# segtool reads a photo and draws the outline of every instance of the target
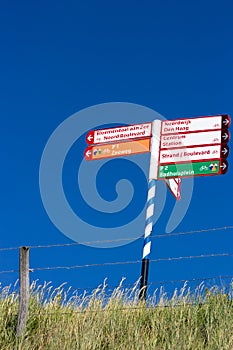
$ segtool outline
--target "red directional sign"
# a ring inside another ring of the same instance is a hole
[[[127,126],[123,126],[98,130],[93,130],[88,133],[86,137],[86,142],[91,145],[92,144],[99,144],[113,142],[118,142],[126,140],[135,139],[140,139],[148,137],[151,137],[152,128],[152,124],[150,121],[149,123],[137,124]]]
[[[223,129],[224,128],[228,128],[230,124],[230,119],[229,115],[219,115],[215,116],[210,116],[194,118],[186,119],[172,120],[168,120],[162,121],[162,123],[161,134],[165,135],[166,134],[173,134],[191,132],[206,131]]]
[[[150,151],[150,138],[146,138],[146,139],[137,140],[125,142],[113,143],[106,144],[87,147],[87,148],[84,153],[84,156],[86,160],[93,160],[107,158],[113,158],[123,156],[127,156],[135,154],[144,153],[146,153]]]
[[[171,163],[189,162],[196,161],[201,161],[209,159],[212,159],[227,158],[227,157],[229,153],[229,149],[227,145],[223,145],[219,144],[217,145],[213,145],[194,147],[184,148],[168,149],[164,149],[160,150],[160,154],[159,161],[160,164]]]
[[[160,148],[163,149],[167,149],[179,147],[185,147],[203,145],[217,144],[226,143],[229,141],[230,135],[228,130],[223,130],[219,130],[199,132],[181,133],[165,135],[161,135],[161,141]]]

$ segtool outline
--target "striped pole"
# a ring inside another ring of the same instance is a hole
[[[155,119],[152,124],[152,134],[150,152],[151,150],[150,166],[149,173],[148,192],[146,210],[146,219],[144,237],[144,241],[142,257],[141,274],[140,284],[139,299],[142,300],[146,300],[147,288],[148,281],[149,261],[149,257],[151,250],[151,235],[153,227],[154,204],[156,189],[156,183],[158,167],[158,162],[160,141],[160,137],[161,121]]]
[[[148,196],[147,201],[146,220],[145,232],[144,237],[143,257],[143,259],[147,259],[150,253],[151,245],[151,235],[153,223],[152,220],[154,212],[154,202],[155,196],[156,180],[152,179],[149,182]]]
[[[147,287],[148,276],[149,264],[149,257],[151,249],[151,236],[153,225],[154,204],[155,194],[156,184],[156,180],[152,179],[149,181],[148,192],[147,204],[146,215],[146,221],[144,237],[144,241],[142,259],[141,275],[140,286],[140,292],[139,296],[140,300],[145,299],[146,301]]]

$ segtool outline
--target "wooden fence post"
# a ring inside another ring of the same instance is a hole
[[[19,303],[18,320],[16,334],[17,336],[21,336],[23,334],[26,324],[28,312],[29,300],[29,289],[30,285],[29,280],[29,247],[20,247],[20,262],[19,260],[20,268],[20,286]]]

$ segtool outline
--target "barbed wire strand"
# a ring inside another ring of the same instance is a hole
[[[34,315],[41,316],[50,316],[56,314],[56,318],[59,315],[75,314],[86,313],[110,312],[119,311],[138,311],[143,309],[155,311],[157,307],[158,308],[164,308],[184,306],[200,306],[200,301],[195,301],[189,302],[184,299],[184,301],[180,303],[175,303],[172,299],[168,299],[166,304],[166,299],[164,304],[147,305],[141,305],[139,304],[135,306],[130,305],[130,304],[124,307],[113,309],[109,309],[105,307],[101,309],[88,309],[88,303],[86,308],[81,310],[77,310],[74,308],[69,311],[61,312],[57,313],[57,311],[52,312],[48,312],[44,315],[42,310],[39,312],[33,312]],[[219,275],[219,276],[201,278],[197,278],[186,280],[175,280],[160,282],[158,283],[171,282],[183,282],[202,280],[202,281],[211,279],[222,278],[232,278],[233,275],[229,276],[230,275],[223,276]],[[50,300],[49,305],[53,304],[56,305],[60,305],[60,307],[66,307],[66,304],[63,305],[55,300]],[[205,304],[206,300],[202,299],[201,304]],[[225,298],[226,293],[223,294],[221,293]],[[149,283],[151,284],[159,282],[154,282]],[[95,289],[93,287],[93,292]],[[131,285],[135,285],[135,283]],[[19,314],[15,314],[16,316]]]
[[[181,283],[192,282],[201,281],[205,282],[203,281],[222,279],[233,279],[233,275],[217,275],[219,276],[207,277],[199,277],[188,279],[179,279],[173,280],[157,281],[153,281],[147,284],[157,284],[161,285],[166,284]]]
[[[189,279],[172,280],[164,281],[153,281],[148,284],[148,287],[153,284],[162,284],[182,282],[185,283],[196,281],[201,281],[203,282],[207,280],[220,279],[232,279],[233,275],[217,275],[219,276],[207,277],[201,277]],[[160,308],[176,307],[183,306],[195,306],[199,305],[198,302],[189,302],[185,301],[182,303],[171,303],[172,300],[170,300],[170,303],[164,305],[158,304],[153,305],[155,306],[146,306],[146,310],[154,310],[159,307]],[[59,312],[59,315],[75,314],[84,313],[113,312],[114,310],[109,309],[105,308],[99,309],[94,309],[94,310],[85,308],[87,309],[78,310],[72,309],[69,311],[63,312]],[[117,310],[117,311],[121,310],[122,311],[126,310],[135,311],[143,309],[145,310],[145,305],[141,306],[136,306],[128,305],[127,307],[123,307]],[[99,288],[99,289],[104,286],[102,283],[98,287],[94,287],[78,288],[74,291],[80,290],[84,290],[91,289],[94,291]],[[33,312],[38,316],[50,316],[55,314],[58,315],[58,314],[55,310],[54,312],[50,312],[43,315],[42,312],[37,313]],[[119,285],[113,286],[105,285],[107,287],[115,288],[119,288]],[[136,287],[137,283],[127,284],[127,286],[132,286]],[[120,287],[124,287],[123,282]],[[16,316],[19,314],[11,314]]]
[[[222,279],[222,280],[227,279],[233,279],[233,275],[216,275],[218,276],[206,277],[200,277],[188,279],[164,280],[166,281],[154,281],[148,282],[148,287],[151,285],[161,285],[179,283],[186,283],[199,281],[204,282],[204,281]],[[127,289],[131,287],[136,287],[138,283],[137,282],[133,283],[126,283],[122,282],[117,285],[100,284],[101,285],[95,286],[81,287],[75,288],[75,291],[86,290],[90,290],[94,291],[95,290],[100,289],[106,286],[109,290],[120,288],[125,289]]]
[[[197,277],[189,279],[177,279],[173,280],[157,281],[152,281],[148,283],[148,287],[151,285],[163,285],[167,284],[184,283],[195,282],[200,281],[202,282],[210,280],[214,280],[223,279],[221,280],[228,279],[233,279],[233,275],[214,275],[216,276],[208,277]],[[104,284],[102,283],[97,286],[88,286],[75,288],[75,291],[94,290],[100,289],[106,286],[109,289],[107,290],[119,288],[120,287],[124,289],[126,288],[135,287],[137,286],[137,282],[133,283],[127,283],[121,282],[117,285],[112,285]],[[19,270],[10,270],[6,271],[0,271],[0,273],[4,273],[19,272]]]
[[[135,238],[129,237],[124,237],[126,238],[122,238],[110,240],[105,240],[87,241],[80,243],[77,242],[73,243],[56,244],[40,245],[28,245],[29,248],[32,249],[51,248],[58,247],[65,247],[83,245],[88,244],[109,243],[128,241],[130,241]],[[163,238],[167,238],[167,237],[190,235],[198,233],[206,233],[216,231],[228,230],[233,229],[233,226],[222,226],[224,227],[220,227],[204,229],[188,231],[184,231],[175,233],[163,234],[158,234],[154,235],[151,237],[152,239]],[[0,251],[5,251],[16,250],[20,249],[21,246],[17,246],[13,247],[6,247],[0,248]],[[143,235],[142,237],[138,237],[137,239],[143,239]]]
[[[202,282],[210,280],[215,280],[220,279],[224,280],[225,279],[233,279],[233,275],[216,275],[218,276],[206,277],[199,277],[188,279],[180,279],[172,280],[158,281],[154,281],[148,282],[148,287],[151,285],[161,285],[179,283],[185,283],[201,281]],[[136,285],[136,283],[125,283],[127,284],[122,283],[122,288],[135,287]],[[96,287],[78,288],[77,289],[77,290],[81,290],[88,289],[86,290],[92,289],[92,290],[102,287],[100,286]],[[115,289],[119,287],[119,285],[107,285],[106,283],[106,287],[110,288]]]
[[[11,269],[13,270],[4,270],[0,271],[0,274],[5,274],[19,272],[19,270],[15,270]]]
[[[82,265],[64,266],[58,266],[36,267],[32,267],[28,270],[31,272],[37,271],[54,270],[67,269],[65,270],[73,269],[77,269],[93,267],[112,266],[119,265],[123,265],[136,264],[141,263],[141,260],[133,260],[131,261],[127,261],[107,262],[103,263],[87,264]],[[210,254],[206,254],[185,256],[175,257],[162,258],[154,259],[150,259],[150,262],[155,262],[172,261],[176,261],[190,259],[199,259],[203,258],[220,257],[229,257],[233,256],[233,253],[214,253]],[[1,274],[6,273],[17,272],[20,270],[8,270],[4,271],[0,271]]]
[[[31,272],[37,271],[54,270],[67,269],[65,270],[73,269],[77,269],[93,267],[110,266],[119,265],[136,264],[141,263],[141,260],[134,260],[130,261],[126,261],[108,262],[103,263],[87,264],[82,265],[64,266],[58,266],[36,267],[32,267],[28,270]],[[203,258],[220,257],[229,257],[233,256],[233,253],[214,253],[210,254],[206,254],[185,256],[175,257],[162,258],[154,259],[150,259],[150,262],[155,262],[172,261],[176,261],[190,259],[199,259]],[[8,270],[4,271],[0,271],[1,274],[6,273],[17,272],[20,270]]]
[[[141,263],[141,260],[136,260],[134,261],[128,261],[108,262],[104,263],[86,264],[82,265],[64,266],[44,267],[40,267],[30,268],[31,272],[45,270],[67,269],[72,269],[87,268],[91,267],[110,266],[119,265],[136,264]],[[154,262],[171,261],[175,261],[189,259],[198,259],[202,258],[219,257],[228,257],[233,256],[233,253],[221,253],[217,254],[205,254],[194,256],[195,255],[186,256],[174,257],[162,258],[154,259],[150,259],[150,262]]]
[[[56,314],[62,315],[73,314],[78,314],[93,313],[106,312],[104,313],[119,311],[134,311],[147,310],[151,310],[153,311],[157,309],[155,308],[163,308],[184,306],[188,305],[189,306],[193,306],[198,305],[194,302],[189,302],[191,303],[185,302],[187,303],[182,303],[170,305],[169,304],[161,305],[163,304],[158,304],[154,306],[133,306],[129,304],[129,305],[130,306],[113,309],[104,308],[100,309],[88,309],[78,310],[72,309],[74,310],[64,312],[56,313],[56,311],[47,313],[45,314],[50,316]],[[36,314],[39,315],[44,316],[41,312]]]
[[[69,311],[61,312],[57,312],[57,310],[54,310],[54,312],[47,312],[43,313],[43,309],[38,312],[33,311],[33,315],[45,317],[47,316],[51,316],[55,315],[56,317],[66,315],[79,314],[98,313],[100,312],[105,313],[119,311],[134,311],[147,310],[154,311],[158,308],[163,308],[187,306],[199,306],[198,302],[182,302],[184,303],[179,303],[175,304],[175,303],[160,304],[156,304],[153,306],[145,306],[147,305],[139,306],[133,306],[129,304],[128,306],[114,309],[103,308],[101,309],[90,309],[86,308],[81,310],[77,310],[74,308]],[[18,316],[18,314],[16,313],[12,313],[11,316]],[[4,315],[0,315],[0,319],[2,317],[7,317]]]

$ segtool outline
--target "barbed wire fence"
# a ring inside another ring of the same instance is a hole
[[[19,306],[17,330],[17,336],[21,335],[25,328],[27,319],[28,312],[30,285],[30,280],[29,275],[36,271],[61,270],[68,270],[81,269],[95,267],[99,267],[140,264],[141,260],[116,261],[110,262],[65,266],[47,266],[43,267],[37,266],[30,266],[29,255],[30,250],[35,249],[48,249],[56,247],[68,247],[94,243],[103,243],[124,241],[130,241],[132,237],[128,237],[124,238],[111,240],[100,240],[89,242],[75,243],[55,244],[39,245],[8,247],[0,247],[0,252],[7,251],[19,251],[20,260],[18,269],[0,270],[0,275],[5,274],[18,273],[20,282],[19,299]],[[199,259],[207,259],[215,257],[233,257],[233,249],[232,251],[221,253],[215,253],[196,255],[181,256],[175,257],[172,256],[163,258],[151,259],[150,263],[156,263],[168,261],[170,262],[175,261]],[[215,231],[222,231],[224,230],[232,233],[233,226],[226,226],[222,227],[218,227],[198,230],[187,231],[167,234],[158,234],[150,238],[155,239],[160,239],[170,237],[191,235],[199,233],[209,233]],[[181,279],[162,281],[153,281],[148,284],[150,285],[160,285],[160,286],[171,283],[175,283],[200,282],[221,279],[233,279],[233,275],[227,275],[208,277],[200,277],[189,279]],[[86,288],[77,288],[82,290],[95,289],[92,287],[88,287]],[[127,284],[127,287],[132,287],[136,284]],[[115,288],[118,286],[107,286],[111,288]]]
[[[85,241],[81,243],[75,242],[71,243],[57,244],[35,245],[33,245],[27,246],[31,249],[54,248],[52,247],[66,247],[82,245],[94,244],[101,243],[108,243],[119,242],[132,241],[132,237],[125,237],[125,238],[106,240]],[[187,231],[183,231],[175,233],[157,234],[151,237],[151,239],[157,239],[170,237],[179,236],[191,235],[199,233],[208,233],[216,231],[225,231],[233,229],[233,224],[228,226],[219,227],[204,229]],[[0,247],[0,251],[2,251],[19,250],[21,246],[16,246],[12,247]],[[139,237],[138,240],[143,240],[143,237]]]

